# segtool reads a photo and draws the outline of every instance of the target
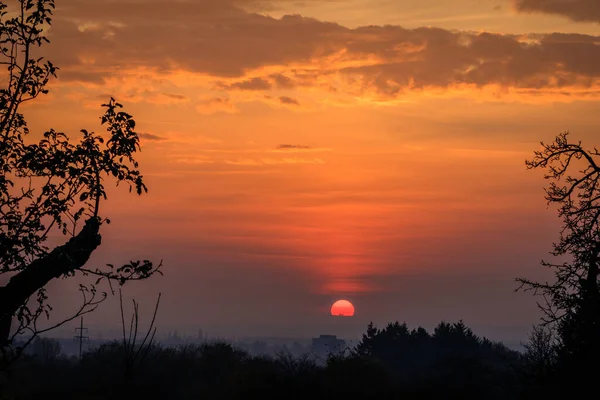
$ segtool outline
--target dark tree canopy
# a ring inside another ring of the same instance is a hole
[[[291,400],[376,399],[380,400],[468,399],[502,400],[509,399],[537,399],[542,397],[530,395],[529,385],[517,378],[516,370],[522,364],[518,353],[478,337],[463,323],[440,323],[430,335],[424,328],[410,329],[396,322],[379,329],[370,325],[359,348],[354,352],[332,355],[324,361],[315,353],[293,354],[285,350],[276,354],[251,354],[229,343],[211,341],[174,347],[156,343],[144,348],[145,356],[135,363],[135,374],[127,374],[132,347],[126,341],[108,342],[85,353],[82,358],[54,357],[55,346],[46,342],[43,347],[33,345],[27,355],[19,360],[7,392],[15,398],[34,398],[52,393],[56,398],[83,399],[196,399],[282,399]]]
[[[370,360],[375,360],[379,363],[397,379],[418,386],[427,387],[434,383],[446,387],[463,388],[473,398],[493,398],[501,392],[505,398],[513,398],[502,391],[497,391],[494,387],[499,381],[508,386],[515,377],[510,367],[511,363],[515,365],[519,362],[519,355],[501,344],[477,336],[461,321],[454,323],[440,322],[431,334],[423,328],[409,329],[406,323],[393,322],[388,324],[380,330],[371,323],[355,350],[355,356]]]
[[[76,140],[51,128],[41,136],[30,134],[25,118],[20,112],[20,105],[48,92],[46,85],[52,77],[56,77],[57,67],[42,57],[33,57],[48,40],[45,34],[52,21],[55,0],[16,0],[10,5],[14,12],[9,13],[8,5],[0,0],[0,63],[4,68],[0,80],[5,86],[0,89],[0,274],[10,278],[0,291],[0,347],[4,347],[17,334],[28,330],[35,335],[42,329],[37,326],[37,318],[50,312],[44,288],[51,279],[72,276],[79,273],[98,277],[94,284],[80,287],[84,302],[77,315],[92,311],[107,294],[96,292],[96,286],[103,277],[118,284],[149,277],[160,268],[148,260],[131,262],[118,268],[108,263],[104,269],[85,268],[91,254],[101,243],[100,227],[110,222],[101,211],[101,202],[107,199],[106,185],[125,184],[139,195],[147,191],[134,154],[140,150],[139,138],[135,130],[136,125],[132,116],[121,110],[122,106],[113,99],[102,105],[105,109],[100,121],[107,133],[99,134],[82,129]],[[58,232],[64,235],[66,243],[54,248],[48,247],[48,237]],[[10,336],[11,321],[16,317],[18,324]]]

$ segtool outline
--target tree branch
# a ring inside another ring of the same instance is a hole
[[[45,257],[35,260],[27,267],[12,278],[0,293],[0,321],[5,322],[5,318],[11,319],[14,313],[38,290],[42,288],[51,280],[67,274],[72,273],[85,265],[93,251],[101,244],[101,237],[99,233],[100,222],[96,217],[87,220],[83,229],[65,244],[56,248]]]

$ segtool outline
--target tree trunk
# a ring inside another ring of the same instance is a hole
[[[599,265],[600,261],[599,259],[600,251],[600,243],[598,243],[592,251],[591,258],[586,281],[587,281],[587,285],[586,289],[588,298],[592,298],[593,300],[598,301],[598,297],[600,297],[600,290],[598,286]]]
[[[94,217],[87,220],[82,230],[65,244],[57,247],[44,257],[34,261],[10,279],[6,286],[0,288],[0,348],[9,344],[11,322],[14,315],[23,304],[40,289],[53,279],[77,270],[84,266],[93,252],[101,243],[101,237],[99,233],[100,222],[98,218]]]

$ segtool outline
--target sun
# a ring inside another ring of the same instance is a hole
[[[346,300],[338,300],[332,305],[331,310],[331,315],[334,316],[351,317],[355,314],[355,309],[352,303]]]

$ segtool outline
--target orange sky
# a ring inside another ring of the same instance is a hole
[[[566,129],[585,143],[595,144],[600,88],[600,4],[595,0],[539,0],[330,0],[309,1],[275,0],[118,0],[59,0],[47,56],[61,68],[48,96],[25,108],[32,130],[40,132],[51,127],[75,134],[80,128],[99,129],[100,104],[113,95],[135,116],[142,136],[142,167],[151,193],[139,199],[117,189],[103,209],[114,223],[105,229],[103,246],[91,261],[116,263],[135,257],[164,259],[166,276],[129,288],[126,293],[151,305],[151,296],[164,292],[159,323],[166,329],[203,329],[229,333],[320,334],[325,329],[359,333],[370,319],[381,324],[396,318],[414,325],[461,318],[487,335],[521,338],[537,317],[534,301],[527,295],[513,293],[515,276],[541,276],[545,271],[537,264],[557,237],[558,221],[544,203],[541,174],[524,170],[524,161],[539,144]],[[330,326],[328,307],[338,298],[348,298],[356,305],[355,327]],[[110,324],[119,322],[114,302],[108,302],[89,322]],[[69,291],[60,283],[53,284],[56,305],[69,303]]]

